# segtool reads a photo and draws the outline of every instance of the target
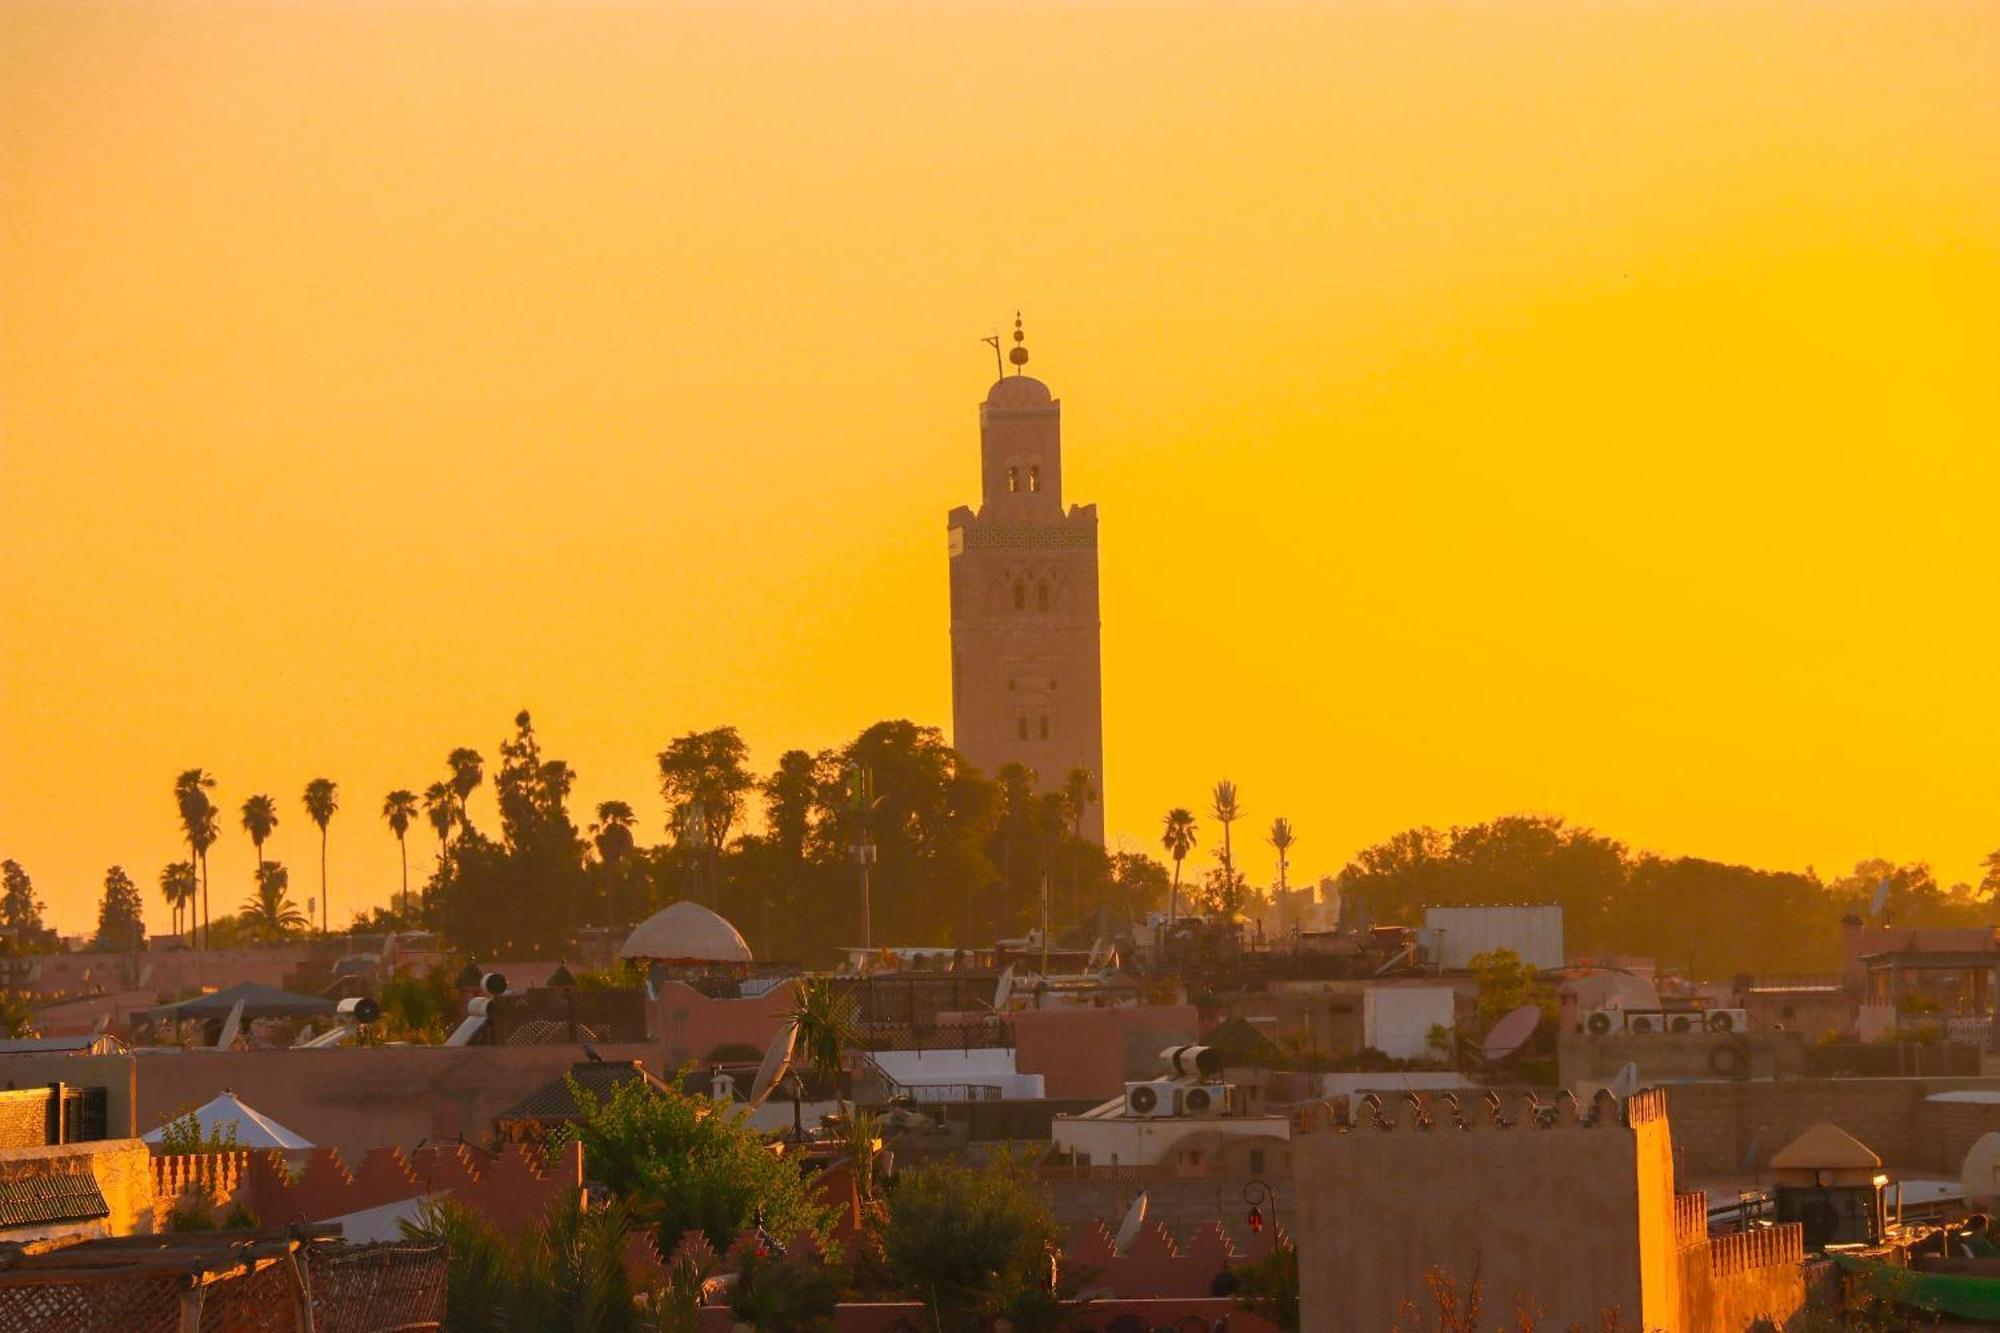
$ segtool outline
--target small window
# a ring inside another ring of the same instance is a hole
[[[1050,604],[1049,589],[1047,583],[1040,583],[1037,589],[1037,610],[1044,612],[1048,611]]]
[[[1039,470],[1038,466],[1031,466],[1028,473],[1029,485],[1030,492],[1039,492]]]
[[[1045,714],[1039,718],[1039,733],[1040,739],[1048,739],[1050,735],[1050,724],[1048,716]]]
[[[1013,602],[1015,610],[1025,609],[1026,601],[1025,584],[1018,582],[1013,587]]]
[[[1008,491],[1013,494],[1020,491],[1020,476],[1018,467],[1009,467],[1008,472]]]
[[[1028,720],[1024,714],[1018,718],[1017,722],[1018,738],[1025,741],[1028,737]]]

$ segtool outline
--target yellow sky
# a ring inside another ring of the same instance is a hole
[[[2000,8],[1968,3],[584,4],[555,0],[247,4],[11,2],[0,15],[0,852],[27,863],[62,927],[87,926],[106,864],[123,862],[147,891],[176,848],[170,781],[196,763],[217,772],[226,808],[263,789],[284,802],[273,852],[312,893],[315,846],[297,792],[321,772],[343,784],[332,854],[336,916],[394,888],[395,846],[375,814],[385,790],[432,781],[452,745],[494,746],[521,705],[581,774],[580,799],[629,798],[660,836],[651,755],[678,731],[736,722],[765,764],[785,745],[828,746],[884,715],[948,721],[944,513],[976,493],[976,409],[991,369],[979,337],[1024,307],[1034,365],[1064,401],[1070,497],[1101,505],[1109,826],[1149,846],[1161,811],[1232,775],[1257,828],[1288,814],[1308,874],[1403,826],[1553,809],[1649,848],[1827,871],[1871,854],[1928,859],[1958,878],[2000,841],[2000,548]],[[247,891],[251,850],[234,828],[213,856],[218,908]]]

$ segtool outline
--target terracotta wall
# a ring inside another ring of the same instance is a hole
[[[1481,1276],[1488,1310],[1511,1311],[1522,1297],[1543,1307],[1546,1327],[1596,1326],[1600,1311],[1617,1307],[1629,1324],[1665,1328],[1674,1320],[1668,1292],[1642,1292],[1640,1173],[1656,1155],[1643,1150],[1642,1139],[1665,1133],[1664,1123],[1632,1128],[1617,1124],[1500,1127],[1475,1121],[1472,1129],[1363,1128],[1307,1134],[1294,1144],[1295,1228],[1301,1259],[1303,1333],[1377,1333],[1394,1325],[1401,1301],[1424,1299],[1426,1273],[1437,1267],[1463,1284]],[[1660,1235],[1671,1238],[1673,1205],[1663,1196]]]
[[[1118,1097],[1126,1081],[1159,1077],[1164,1069],[1157,1054],[1168,1046],[1193,1043],[1199,1036],[1199,1014],[1192,1005],[1026,1010],[1011,1014],[1016,1043],[1016,1069],[1023,1074],[1042,1073],[1046,1098]]]
[[[729,1044],[747,1045],[761,1051],[767,1048],[782,1027],[784,1016],[796,1006],[795,989],[790,982],[781,983],[759,996],[747,999],[713,999],[679,981],[662,982],[653,1009],[652,1031],[659,1035],[664,1050],[665,1068],[670,1071],[687,1062],[703,1062],[717,1047]]]
[[[468,1139],[483,1143],[490,1139],[496,1113],[562,1075],[582,1056],[572,1046],[458,1047],[400,1046],[319,1050],[196,1051],[139,1056],[138,1077],[139,1126],[146,1132],[180,1109],[206,1102],[227,1089],[247,1104],[319,1146],[336,1148],[356,1161],[378,1144],[414,1148],[421,1140]],[[647,1044],[613,1044],[596,1048],[606,1060],[645,1060],[656,1067],[658,1049]]]

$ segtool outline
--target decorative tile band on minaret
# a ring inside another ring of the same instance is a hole
[[[1099,797],[1083,814],[1083,835],[1103,842],[1103,778],[1096,506],[1063,506],[1060,407],[1044,383],[1024,373],[1029,357],[1023,323],[1017,314],[1007,361],[980,407],[981,501],[977,509],[961,505],[948,514],[954,747],[989,778],[1010,762],[1033,770],[1040,789],[1060,789],[1073,769],[1088,769]],[[998,362],[1001,339],[988,337]]]

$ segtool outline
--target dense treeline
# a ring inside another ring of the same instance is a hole
[[[1922,863],[1863,862],[1849,875],[1825,882],[1813,873],[1772,872],[1695,858],[1633,853],[1617,841],[1551,816],[1514,816],[1447,831],[1416,827],[1361,852],[1343,873],[1343,888],[1380,923],[1418,923],[1425,904],[1558,903],[1564,908],[1566,949],[1573,957],[1625,952],[1657,959],[1661,966],[1699,977],[1720,978],[1742,973],[1831,973],[1840,968],[1840,918],[1868,913],[1879,886],[1887,882],[1885,916],[1899,925],[1991,925],[2000,881],[2000,853],[1988,858],[1988,874],[1980,886],[1941,887]]]
[[[449,778],[425,798],[438,849],[436,871],[405,914],[430,921],[475,956],[550,953],[582,926],[626,926],[668,902],[685,897],[714,907],[738,925],[761,957],[823,963],[862,938],[862,869],[854,848],[870,846],[869,899],[873,943],[970,943],[1022,932],[1038,917],[1045,875],[1057,923],[1077,922],[1101,907],[1134,914],[1165,902],[1166,868],[1147,856],[1111,855],[1076,834],[1081,808],[1095,798],[1089,774],[1070,774],[1053,791],[1016,765],[989,778],[964,764],[936,729],[901,720],[877,723],[838,750],[787,751],[767,775],[751,771],[744,744],[732,727],[682,736],[657,756],[667,838],[641,846],[631,803],[604,801],[587,828],[569,808],[573,770],[545,753],[525,711],[504,743],[493,779],[501,823],[490,833],[471,824],[464,800],[485,781],[483,761],[473,751],[454,752]]]

